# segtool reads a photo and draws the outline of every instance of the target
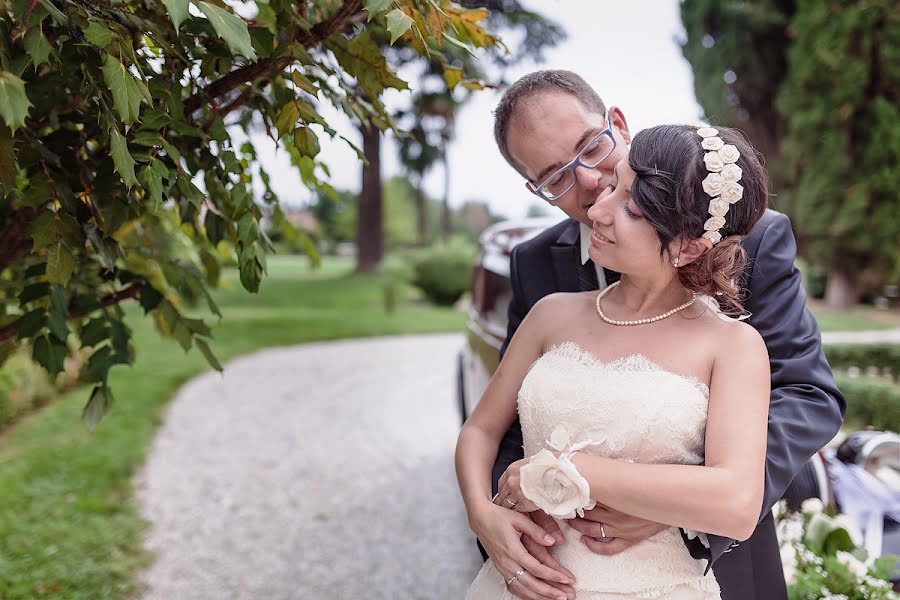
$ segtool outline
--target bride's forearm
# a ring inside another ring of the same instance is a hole
[[[491,489],[491,475],[492,467],[498,451],[499,441],[494,439],[479,427],[465,424],[460,432],[457,444],[455,460],[457,476],[463,500],[471,523],[474,510],[486,502],[490,504],[492,496]]]
[[[757,526],[763,491],[763,476],[762,466],[757,478],[740,477],[726,468],[709,466],[629,463],[576,452],[571,461],[590,484],[591,498],[610,507],[644,519],[742,540],[749,537]]]

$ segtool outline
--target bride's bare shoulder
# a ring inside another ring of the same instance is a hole
[[[529,317],[538,322],[544,327],[557,327],[576,318],[583,312],[590,309],[595,295],[588,292],[557,292],[548,295],[539,300],[529,312]]]

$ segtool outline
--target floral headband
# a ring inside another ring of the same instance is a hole
[[[725,225],[725,217],[731,205],[742,199],[743,187],[737,182],[741,180],[742,170],[736,163],[741,155],[734,145],[724,143],[718,135],[718,130],[708,126],[697,128],[696,132],[702,139],[701,145],[705,152],[703,160],[709,173],[702,183],[703,190],[711,197],[708,211],[711,216],[705,223],[703,238],[707,239],[714,245],[722,239],[720,231]]]

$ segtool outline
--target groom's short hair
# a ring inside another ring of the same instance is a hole
[[[588,110],[600,114],[606,114],[605,104],[594,89],[581,77],[573,72],[565,70],[541,70],[526,75],[514,82],[504,93],[495,111],[494,134],[496,143],[505,160],[517,170],[523,172],[521,168],[510,155],[506,137],[511,123],[521,108],[537,95],[544,93],[560,92],[572,95]]]

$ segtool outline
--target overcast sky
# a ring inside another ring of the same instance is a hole
[[[635,0],[628,2],[608,0],[522,0],[526,6],[559,22],[568,34],[567,40],[548,52],[543,63],[525,62],[507,73],[510,81],[531,71],[546,68],[563,68],[577,72],[596,88],[607,105],[619,106],[625,114],[632,132],[661,123],[681,123],[696,121],[703,114],[694,97],[692,73],[676,41],[682,34],[678,0]],[[523,217],[530,205],[542,202],[526,190],[522,179],[501,157],[492,137],[492,113],[501,92],[487,90],[476,94],[463,107],[458,115],[456,135],[450,150],[450,203],[457,207],[467,200],[480,199],[488,202],[494,212],[511,217]],[[284,152],[276,152],[271,141],[263,136],[253,136],[262,163],[272,177],[272,185],[283,201],[294,206],[308,202],[311,194],[299,182],[299,176]],[[332,141],[321,133],[322,153],[319,157],[331,167],[331,184],[340,189],[359,190],[361,166],[354,152],[343,141]],[[361,146],[360,136],[347,119],[322,103],[319,108],[332,127]],[[403,173],[393,140],[386,136],[382,148],[382,170],[385,178]],[[437,199],[443,195],[443,173],[439,165],[426,178],[426,190]],[[402,106],[409,92],[392,92],[385,98],[388,106]],[[413,80],[408,82],[414,90],[418,83]]]

